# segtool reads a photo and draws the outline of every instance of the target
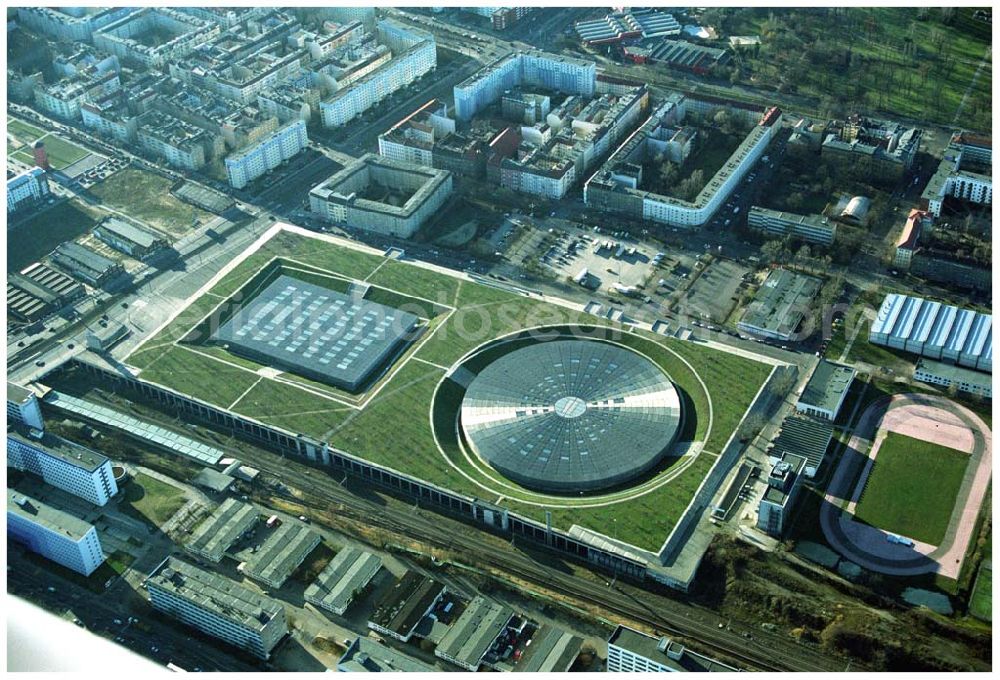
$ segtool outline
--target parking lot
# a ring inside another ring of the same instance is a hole
[[[688,291],[685,302],[686,311],[691,316],[720,324],[725,322],[738,300],[740,288],[744,276],[750,272],[747,268],[731,260],[717,260],[710,263],[693,283]]]

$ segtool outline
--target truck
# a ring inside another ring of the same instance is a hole
[[[271,528],[275,528],[281,525],[281,519],[276,515],[271,515],[266,522],[266,527],[270,529]]]

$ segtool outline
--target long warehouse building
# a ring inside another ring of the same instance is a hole
[[[992,372],[992,315],[978,312],[920,298],[898,294],[888,294],[883,302],[876,318],[871,325],[869,339],[871,343],[896,349],[986,372]]]

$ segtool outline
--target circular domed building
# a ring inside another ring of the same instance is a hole
[[[620,346],[599,340],[562,339],[539,342],[510,352],[489,364],[470,383],[461,406],[460,425],[466,442],[476,454],[509,479],[525,487],[551,493],[572,493],[604,489],[624,484],[654,467],[675,441],[682,422],[681,400],[677,389],[660,368],[644,356]]]

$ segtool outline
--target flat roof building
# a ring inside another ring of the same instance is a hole
[[[374,554],[351,547],[345,547],[338,552],[323,571],[318,576],[315,581],[306,588],[304,595],[305,601],[339,615],[343,615],[358,593],[367,588],[382,567],[382,560]]]
[[[501,98],[503,93],[516,87],[538,87],[573,94],[592,96],[595,90],[596,66],[595,62],[534,50],[526,50],[500,57],[454,87],[455,115],[460,120],[470,120],[477,112]]]
[[[667,637],[654,637],[624,626],[619,625],[608,640],[607,671],[635,673],[642,672],[734,672],[738,669],[687,649],[682,644]]]
[[[514,614],[509,608],[489,600],[481,596],[477,596],[470,603],[459,618],[454,622],[435,649],[435,655],[453,663],[468,671],[475,672],[479,670],[484,658],[499,635],[504,631]]]
[[[802,215],[786,212],[772,210],[758,206],[751,206],[748,212],[748,226],[757,231],[778,236],[790,235],[803,241],[828,246],[832,244],[836,236],[837,224],[823,215]]]
[[[784,451],[774,464],[767,480],[768,486],[761,499],[758,508],[757,528],[774,537],[780,538],[790,525],[792,510],[802,485],[807,460],[802,456]]]
[[[213,334],[212,339],[234,351],[266,364],[279,367],[351,391],[360,390],[382,365],[396,355],[410,340],[419,320],[414,315],[282,274]]]
[[[452,175],[449,171],[422,166],[369,153],[363,156],[311,190],[309,196],[311,211],[325,220],[337,225],[346,225],[400,238],[411,238],[423,224],[435,216],[452,193]]]
[[[37,395],[31,390],[7,380],[7,417],[8,425],[14,424],[21,425],[38,430],[44,430],[44,422]]]
[[[964,368],[947,363],[925,359],[920,359],[917,363],[914,373],[914,380],[943,387],[947,389],[954,389],[958,392],[969,394],[991,399],[992,395],[992,380],[989,374]]]
[[[150,598],[151,606],[208,635],[224,641],[258,658],[267,659],[275,647],[289,631],[284,607],[277,601],[246,588],[228,579],[170,556],[147,579],[144,584]]]
[[[811,318],[813,311],[811,306],[814,299],[819,292],[822,283],[819,278],[796,273],[786,269],[774,269],[769,274],[755,295],[737,326],[742,331],[767,338],[783,341],[800,340],[804,339],[800,328],[807,316]],[[805,333],[811,332],[810,328],[804,328]]]
[[[806,461],[803,473],[807,478],[813,478],[821,468],[833,436],[833,425],[832,421],[797,415],[790,415],[783,421],[778,435],[773,441],[768,453],[772,465],[778,462],[787,453],[803,457]]]
[[[690,201],[652,192],[642,188],[633,177],[621,176],[621,167],[640,165],[656,151],[656,145],[649,142],[656,139],[664,127],[672,128],[682,121],[688,109],[688,100],[684,95],[674,94],[612,153],[601,167],[584,184],[584,199],[587,205],[611,212],[683,228],[691,228],[705,224],[723,204],[745,175],[763,154],[781,125],[782,112],[773,106],[762,114],[752,112],[758,119],[758,124],[754,126],[729,158],[706,184],[695,198]]]
[[[337,662],[337,670],[341,672],[358,672],[367,673],[372,672],[395,673],[421,672],[426,673],[441,673],[440,669],[434,667],[370,638],[357,636]]]
[[[418,572],[409,570],[379,600],[368,622],[368,627],[378,632],[408,643],[422,619],[431,611],[444,595],[446,587]]]
[[[185,546],[187,551],[208,561],[218,563],[230,547],[256,525],[259,519],[259,514],[253,505],[230,498],[224,501],[215,511],[198,526]]]
[[[869,342],[981,371],[992,372],[992,315],[977,312],[916,297],[893,293],[886,296],[870,328]]]
[[[796,404],[796,411],[831,421],[836,420],[856,373],[854,368],[828,361],[824,359],[818,363]]]
[[[23,494],[7,488],[7,523],[8,537],[22,544],[30,550],[85,576],[90,576],[105,560],[96,529],[93,525]]]
[[[104,506],[119,491],[112,472],[110,459],[90,449],[57,436],[35,429],[23,432],[7,431],[7,465],[12,468],[34,474],[49,484],[99,506]]]
[[[245,573],[252,578],[272,588],[279,589],[291,575],[306,559],[319,544],[321,540],[320,535],[299,522],[286,522],[277,528],[246,563]]]
[[[45,171],[41,168],[35,167],[17,175],[7,181],[7,215],[11,214],[38,203],[51,196],[51,192]],[[8,229],[12,228],[9,223]]]

